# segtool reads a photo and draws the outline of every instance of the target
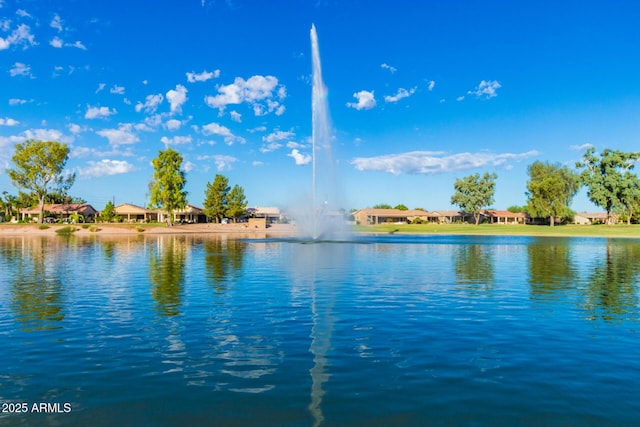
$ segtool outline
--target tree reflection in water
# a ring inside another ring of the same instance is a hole
[[[63,289],[60,271],[64,266],[56,253],[62,252],[57,250],[56,246],[65,245],[65,241],[46,238],[26,238],[19,244],[14,246],[12,252],[16,256],[10,256],[14,274],[12,282],[12,310],[25,331],[51,330],[63,327],[58,323],[65,318],[64,312]]]
[[[574,289],[576,278],[576,270],[573,262],[572,253],[572,247],[569,239],[557,239],[545,237],[539,238],[527,246],[528,255],[529,277],[529,281],[531,288],[531,296],[535,299],[546,299],[560,291]]]
[[[634,241],[613,241],[609,239],[606,246],[606,255],[594,269],[587,282],[585,308],[592,313],[592,319],[601,318],[607,321],[638,320],[639,316],[638,283],[638,278],[640,271],[640,246]]]
[[[182,296],[187,248],[186,239],[175,236],[158,236],[156,250],[150,252],[149,267],[149,273],[150,279],[153,284],[152,297],[157,302],[157,309],[162,316],[174,316],[180,314],[180,308]]]
[[[224,293],[227,288],[227,283],[230,278],[237,279],[242,271],[243,260],[247,243],[240,240],[227,238],[226,236],[217,237],[205,240],[204,246],[205,254],[205,264],[208,278],[210,278],[216,293]]]
[[[486,289],[492,288],[494,281],[494,264],[491,249],[487,246],[476,244],[462,245],[455,248],[455,265],[456,281],[458,284],[471,285],[481,285]]]

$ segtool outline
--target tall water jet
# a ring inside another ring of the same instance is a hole
[[[344,236],[346,229],[344,218],[339,212],[339,204],[340,200],[331,150],[331,128],[326,88],[323,81],[318,39],[315,25],[311,26],[310,34],[312,55],[312,169],[311,184],[311,201],[295,211],[294,216],[301,237],[308,238],[315,240]]]

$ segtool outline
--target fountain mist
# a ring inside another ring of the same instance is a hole
[[[315,25],[312,25],[310,33],[312,54],[312,166],[311,199],[304,207],[295,211],[294,216],[301,237],[308,238],[315,240],[331,238],[344,238],[347,232],[344,216],[339,213],[339,193],[331,150],[331,130],[327,97],[327,91],[322,78],[322,72],[317,34]]]

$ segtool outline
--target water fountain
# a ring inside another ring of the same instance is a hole
[[[339,191],[331,149],[331,128],[327,97],[327,91],[322,78],[322,72],[316,28],[312,25],[310,33],[312,53],[312,165],[311,200],[306,200],[302,207],[295,209],[293,213],[298,229],[298,233],[301,238],[314,240],[343,239],[347,236],[347,228],[344,220],[344,216],[339,213],[340,203]]]

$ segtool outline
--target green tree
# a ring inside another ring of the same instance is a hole
[[[3,197],[0,201],[0,205],[4,216],[4,221],[10,221],[16,211],[17,207],[18,198],[8,193],[7,191],[3,191]]]
[[[220,223],[227,211],[228,201],[228,197],[230,189],[228,178],[220,174],[216,174],[213,183],[207,183],[205,193],[204,208],[203,210],[206,216],[214,218],[216,223]]]
[[[100,213],[100,217],[102,221],[107,222],[112,222],[115,218],[116,214],[115,209],[115,207],[112,201],[108,201],[105,206],[104,208]]]
[[[167,211],[169,215],[167,221],[168,225],[171,226],[175,210],[184,208],[187,203],[187,193],[184,189],[186,182],[185,172],[182,169],[182,156],[176,151],[168,147],[165,151],[159,151],[157,158],[153,159],[152,163],[155,170],[152,181],[150,184],[151,208],[161,208]]]
[[[528,212],[527,206],[512,205],[507,208],[507,211],[514,213]]]
[[[373,209],[392,209],[391,205],[383,203],[379,204],[377,204],[373,206]]]
[[[30,139],[15,145],[15,153],[12,160],[14,169],[8,169],[7,172],[14,185],[20,189],[28,190],[37,197],[40,209],[39,220],[42,224],[44,217],[44,207],[45,199],[50,192],[57,192],[66,193],[75,180],[75,174],[65,175],[63,172],[69,153],[68,145],[53,141],[41,141]]]
[[[576,167],[582,170],[580,177],[580,182],[588,188],[587,195],[592,202],[606,210],[607,214],[607,223],[611,225],[612,219],[612,213],[615,208],[620,208],[625,204],[622,202],[625,185],[625,181],[630,175],[624,173],[634,168],[634,162],[640,158],[640,152],[623,152],[615,150],[606,149],[601,152],[599,156],[595,154],[595,148],[591,147],[585,153],[582,161],[576,163]]]
[[[578,175],[567,167],[559,164],[553,164],[546,162],[537,161],[528,166],[529,180],[527,184],[528,210],[531,215],[537,217],[548,217],[550,226],[554,226],[556,217],[569,217],[572,213],[569,207],[573,198],[579,189],[579,179]]]
[[[493,197],[495,192],[495,181],[498,175],[494,173],[486,173],[481,177],[478,173],[460,179],[456,179],[454,186],[455,193],[451,198],[451,203],[460,207],[462,211],[473,215],[476,225],[478,225],[480,217],[481,210],[487,206],[490,206],[494,201]]]
[[[620,200],[621,204],[620,210],[626,215],[628,225],[630,225],[632,217],[639,211],[640,205],[640,180],[637,175],[627,171],[624,176],[623,187]]]
[[[399,204],[395,206],[394,209],[406,211],[407,210],[409,210],[407,206],[403,204]]]
[[[239,217],[245,214],[246,210],[247,204],[243,188],[236,184],[233,186],[228,194],[227,203],[227,208],[226,213],[228,217],[233,218],[235,223]]]

